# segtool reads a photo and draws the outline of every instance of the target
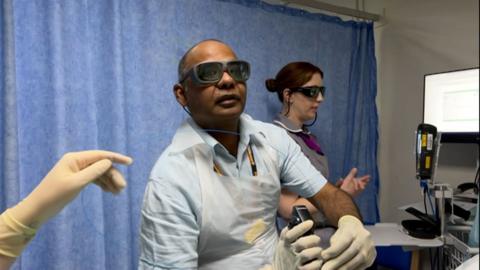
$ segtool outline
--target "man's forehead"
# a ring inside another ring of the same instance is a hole
[[[229,60],[236,59],[236,56],[232,49],[227,45],[223,43],[215,41],[207,41],[199,44],[191,50],[187,56],[186,61],[186,66],[189,67],[195,65],[196,63],[203,62],[211,60]]]

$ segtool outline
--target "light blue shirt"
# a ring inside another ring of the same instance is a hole
[[[223,145],[219,143],[205,131],[196,125],[192,119],[186,120],[177,131],[171,143],[160,156],[153,168],[146,189],[143,203],[140,240],[141,244],[139,269],[196,269],[198,258],[197,248],[202,218],[202,194],[196,169],[191,149],[198,147],[208,149],[224,175],[240,177],[244,175],[252,176],[252,169],[246,152],[247,146],[251,146],[254,155],[258,173],[277,170],[282,186],[286,187],[304,197],[311,197],[319,191],[327,181],[312,165],[302,152],[298,144],[289,137],[285,130],[274,125],[254,120],[249,115],[243,114],[240,119],[240,135],[237,157],[232,156]],[[276,168],[272,168],[258,152],[259,143],[268,143],[271,148],[275,150],[278,163]]]

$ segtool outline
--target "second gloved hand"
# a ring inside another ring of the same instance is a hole
[[[341,217],[338,223],[338,228],[330,240],[330,247],[324,250],[321,255],[325,262],[321,270],[346,269],[365,269],[373,263],[376,256],[376,251],[369,231],[366,230],[360,220],[353,216],[348,215]]]
[[[277,244],[274,256],[273,267],[274,270],[294,270],[292,269],[309,270],[320,269],[322,262],[320,255],[322,250],[319,246],[320,244],[320,238],[316,235],[301,236],[313,227],[313,221],[309,220],[301,223],[289,230],[287,227],[282,230],[278,244]]]

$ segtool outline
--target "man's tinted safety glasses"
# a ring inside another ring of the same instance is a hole
[[[325,92],[326,88],[323,86],[312,86],[310,87],[299,87],[291,88],[289,89],[293,92],[299,92],[308,97],[317,97],[319,93],[322,94],[322,97],[325,97]]]
[[[250,73],[250,67],[248,62],[240,60],[234,60],[232,61],[228,61],[222,62],[216,61],[199,63],[194,66],[183,75],[180,81],[181,84],[186,78],[190,77],[195,84],[215,84],[219,82],[223,76],[223,72],[227,71],[230,76],[237,82],[244,82],[248,80]]]

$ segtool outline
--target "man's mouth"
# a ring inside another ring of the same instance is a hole
[[[224,95],[216,99],[215,103],[218,104],[223,105],[227,105],[237,103],[239,100],[240,102],[240,96],[231,94],[233,95]]]

